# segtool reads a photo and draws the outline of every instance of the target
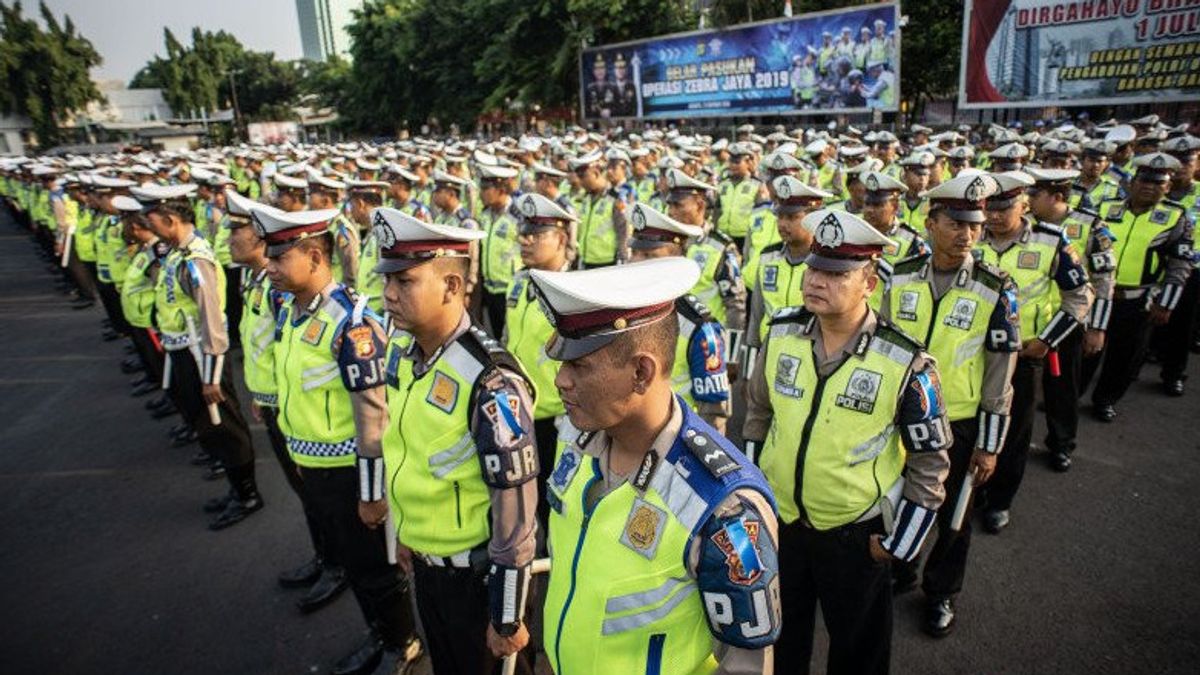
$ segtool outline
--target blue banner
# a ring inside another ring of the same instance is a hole
[[[897,5],[888,3],[682,34],[584,50],[580,59],[583,118],[668,118],[821,113],[832,114],[873,110],[896,111],[899,100],[899,35],[896,29]]]

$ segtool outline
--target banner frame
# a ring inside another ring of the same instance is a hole
[[[901,81],[902,67],[901,45],[905,28],[901,27],[901,0],[883,0],[875,3],[809,12],[789,17],[779,17],[716,28],[708,28],[660,35],[652,37],[581,48],[577,56],[577,70],[580,120],[584,122],[595,121],[643,122],[680,119],[689,120],[760,116],[764,117],[785,116],[797,117],[817,115],[837,115],[870,114],[875,112],[900,114],[902,95]],[[796,20],[800,18],[839,14],[882,8],[891,6],[894,13],[893,24],[897,39],[895,78],[896,82],[896,99],[895,108],[890,110],[869,107],[762,112],[711,113],[702,115],[685,115],[678,117],[644,117],[630,116],[601,118],[587,116],[584,77],[584,56],[590,51],[621,48],[663,40],[680,39],[702,34],[710,34],[731,30]]]
[[[1171,96],[1153,95],[1143,95],[1113,98],[1048,99],[1033,101],[967,102],[966,97],[967,59],[969,43],[971,14],[976,0],[964,0],[964,7],[960,61],[960,71],[957,108],[964,110],[1024,109],[1057,107],[1061,108],[1076,107],[1138,105],[1195,101],[1200,96],[1183,94]]]

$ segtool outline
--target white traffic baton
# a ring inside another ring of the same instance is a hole
[[[548,573],[551,568],[551,560],[548,558],[540,558],[532,561],[530,565],[530,576],[534,575]],[[514,675],[516,666],[517,652],[505,657],[503,661],[502,670],[502,675]]]

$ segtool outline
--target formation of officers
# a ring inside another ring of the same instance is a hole
[[[128,340],[135,396],[166,390],[146,406],[156,416],[181,415],[174,442],[200,444],[194,462],[229,489],[204,505],[218,531],[260,511],[251,432],[233,380],[240,376],[286,480],[301,500],[313,556],[278,581],[305,590],[300,609],[314,611],[349,587],[362,611],[368,638],[334,667],[334,673],[404,672],[427,653],[437,674],[530,671],[541,658],[557,673],[808,673],[818,602],[829,636],[828,673],[880,673],[889,670],[893,595],[920,586],[927,600],[923,629],[938,638],[953,630],[975,516],[994,535],[1008,525],[1031,448],[1038,388],[1046,416],[1045,458],[1055,471],[1070,470],[1079,421],[1077,401],[1091,384],[1090,412],[1101,422],[1115,422],[1122,398],[1148,358],[1159,365],[1165,395],[1182,396],[1199,290],[1195,244],[1200,140],[1151,116],[1126,123],[1053,124],[1027,133],[1008,128],[860,132],[736,130],[735,141],[654,130],[479,141],[417,139],[379,145],[292,146],[3,160],[0,187],[13,213],[34,232],[80,308],[98,299],[108,319],[105,339]],[[744,427],[729,429],[736,404]]]

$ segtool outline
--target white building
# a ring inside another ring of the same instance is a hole
[[[24,117],[5,115],[0,115],[0,156],[11,155],[23,155],[25,151],[24,136],[31,127],[30,121]]]
[[[346,29],[352,18],[352,10],[360,8],[364,0],[296,0],[304,58],[321,62],[335,54],[349,58],[350,39]]]
[[[94,102],[88,105],[85,115],[90,123],[111,124],[139,124],[149,122],[161,122],[173,117],[173,113],[163,96],[161,89],[128,89],[120,80],[108,80],[97,83],[97,87],[106,100],[105,102]]]

